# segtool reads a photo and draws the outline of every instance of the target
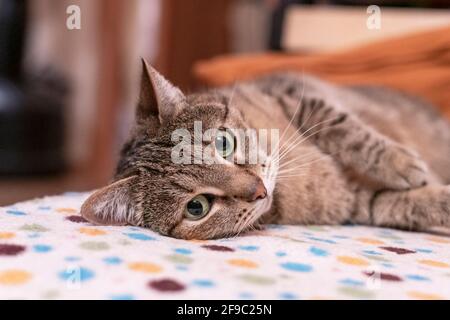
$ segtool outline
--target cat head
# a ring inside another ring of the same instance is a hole
[[[248,124],[239,110],[233,106],[233,93],[213,92],[186,96],[143,60],[143,69],[140,94],[136,115],[136,122],[129,139],[123,148],[115,179],[113,183],[93,193],[82,206],[81,213],[86,219],[96,224],[111,225],[131,225],[149,228],[164,235],[187,239],[207,239],[234,235],[253,226],[262,215],[270,209],[274,184],[269,152],[257,150],[264,159],[255,163],[246,163],[249,140],[235,135],[236,129],[249,129]],[[189,148],[180,151],[192,150],[182,161],[173,158],[180,153],[175,149],[181,145]],[[196,135],[200,123],[200,134],[210,132],[206,140],[199,141]],[[202,157],[211,145],[214,152],[208,153],[214,161],[205,161]],[[180,136],[185,143],[180,145]],[[195,142],[196,148],[191,148]]]

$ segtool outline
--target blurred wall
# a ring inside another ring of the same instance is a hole
[[[103,157],[96,152],[110,142],[109,139],[121,139],[128,127],[132,117],[139,73],[139,60],[141,56],[153,61],[156,54],[159,32],[160,0],[32,0],[30,10],[31,19],[28,36],[27,65],[32,68],[40,68],[47,65],[51,65],[59,69],[69,78],[72,89],[71,101],[68,116],[68,159],[73,166],[91,165],[95,157]],[[69,5],[78,5],[81,10],[81,30],[68,30],[66,26],[67,15],[66,10]],[[119,127],[118,132],[114,131],[114,122]],[[115,115],[116,119],[110,118]]]

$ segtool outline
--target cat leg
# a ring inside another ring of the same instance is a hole
[[[424,231],[433,227],[450,227],[450,186],[429,185],[418,189],[403,191],[380,191],[374,194],[369,204],[369,211],[368,221],[358,221],[377,226],[398,228],[410,230]]]
[[[301,106],[295,120],[303,136],[309,138],[324,152],[332,156],[345,167],[349,168],[362,177],[366,177],[386,188],[397,189],[407,189],[426,185],[429,178],[427,166],[423,160],[413,151],[393,141],[362,122],[358,118],[347,112],[322,99],[303,97]]]

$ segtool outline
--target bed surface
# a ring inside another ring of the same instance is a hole
[[[0,208],[0,299],[264,299],[450,299],[450,238],[420,233],[412,233],[386,229],[355,226],[269,226],[264,230],[229,239],[209,241],[185,241],[164,237],[145,229],[132,227],[103,227],[91,225],[78,215],[80,206],[88,194],[68,193],[63,195],[34,200]]]

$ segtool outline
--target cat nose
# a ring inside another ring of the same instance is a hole
[[[267,191],[265,187],[263,182],[260,179],[255,185],[252,193],[250,196],[249,200],[252,202],[257,200],[260,199],[264,199],[267,195]]]

